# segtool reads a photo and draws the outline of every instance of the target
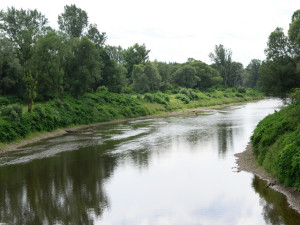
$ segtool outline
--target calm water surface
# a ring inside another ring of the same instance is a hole
[[[267,183],[249,173],[243,172],[237,173],[234,154],[244,150],[257,123],[267,115],[279,109],[283,102],[274,99],[262,100],[262,101],[203,111],[195,116],[159,118],[120,123],[98,127],[96,133],[87,135],[66,135],[44,141],[28,147],[26,151],[15,152],[0,156],[0,224],[86,224],[129,225],[178,224],[239,225],[282,224],[293,225],[300,224],[300,215],[288,207],[285,196],[265,187]]]

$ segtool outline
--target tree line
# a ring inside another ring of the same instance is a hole
[[[63,99],[64,93],[77,97],[87,92],[93,92],[104,85],[109,91],[119,93],[123,92],[127,93],[133,91],[142,93],[154,91],[162,91],[176,87],[196,88],[200,90],[222,86],[227,87],[235,87],[240,86],[255,87],[258,77],[258,71],[261,64],[261,60],[252,60],[245,69],[241,63],[232,61],[232,53],[230,49],[226,49],[223,45],[216,45],[214,52],[210,54],[212,65],[190,58],[184,63],[168,63],[149,60],[149,51],[144,44],[141,45],[137,43],[125,49],[120,46],[110,46],[106,44],[107,37],[105,32],[100,32],[96,24],[90,23],[86,12],[75,5],[66,5],[62,14],[58,15],[59,31],[48,26],[48,19],[41,13],[36,10],[25,10],[12,7],[0,11],[0,95],[14,95],[27,101],[29,111],[31,111],[34,100],[43,101],[56,98]]]

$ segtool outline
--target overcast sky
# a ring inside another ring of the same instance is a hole
[[[136,43],[145,44],[150,51],[150,61],[156,60],[167,62],[184,62],[190,57],[203,61],[210,64],[209,53],[214,51],[214,45],[221,44],[233,51],[233,60],[240,62],[245,66],[254,58],[263,60],[265,57],[264,52],[269,34],[277,27],[281,27],[287,31],[293,12],[300,8],[300,0],[183,0],[153,0],[149,1],[141,0],[61,0],[0,0],[0,8],[5,9],[11,6],[26,9],[36,9],[44,14],[49,20],[52,28],[58,28],[57,18],[64,10],[65,5],[74,4],[88,13],[90,23],[96,23],[100,32],[106,32],[108,38],[107,45],[121,45],[124,49]]]

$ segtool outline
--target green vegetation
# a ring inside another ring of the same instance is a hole
[[[291,89],[295,88],[300,87],[300,42],[300,10],[296,10],[293,14],[291,22],[289,26],[288,34],[285,36],[283,29],[277,27],[270,35],[268,41],[267,47],[265,51],[267,58],[262,64],[259,70],[260,75],[258,80],[258,84],[263,92],[269,95],[277,96],[282,97],[286,97],[289,93]]]
[[[263,166],[266,170],[272,174],[282,183],[287,186],[293,186],[300,190],[300,88],[300,72],[299,68],[300,64],[300,9],[293,14],[287,35],[285,35],[282,28],[277,28],[270,34],[266,51],[267,59],[260,65],[258,84],[262,91],[269,95],[284,97],[289,95],[293,103],[280,111],[268,116],[258,124],[251,139],[254,148],[254,152],[259,164]]]
[[[251,139],[254,148],[254,152],[259,164],[263,166],[266,170],[276,177],[278,181],[287,186],[293,186],[300,190],[300,101],[295,101],[294,103],[273,114],[268,116],[258,124]],[[300,96],[300,89],[298,88],[297,93],[298,100]]]
[[[210,65],[200,61],[190,58],[184,63],[151,62],[149,58],[149,49],[137,43],[125,49],[120,46],[112,46],[106,45],[107,38],[105,32],[100,32],[96,24],[90,23],[88,13],[73,4],[64,6],[64,11],[58,17],[58,31],[48,25],[48,19],[41,13],[36,10],[10,8],[0,10],[0,135],[0,143],[7,143],[27,136],[36,132],[50,131],[59,128],[75,125],[86,124],[117,119],[135,117],[164,112],[243,101],[262,98],[258,92],[244,87],[256,88],[256,78],[253,68],[258,69],[260,65],[259,61],[252,61],[245,70],[242,64],[231,60],[231,50],[225,49],[223,45],[216,46],[215,52],[210,54],[214,64]],[[253,62],[258,62],[252,67]]]
[[[280,27],[270,34],[266,51],[267,58],[264,62],[254,59],[245,68],[241,63],[233,61],[231,50],[225,48],[222,44],[216,45],[214,51],[209,55],[213,63],[210,65],[190,57],[185,63],[150,62],[149,51],[144,44],[140,45],[136,43],[132,46],[127,48],[106,45],[106,34],[98,30],[97,25],[90,23],[87,12],[73,5],[66,5],[63,12],[58,17],[59,31],[48,26],[48,19],[41,13],[36,10],[19,10],[13,7],[0,11],[0,143],[7,143],[27,136],[33,133],[48,131],[64,127],[147,115],[157,113],[237,102],[262,98],[258,92],[248,88],[260,89],[268,95],[285,96],[293,89],[300,86],[300,9],[293,14],[287,36]],[[299,103],[295,103],[282,111],[268,117],[260,123],[252,138],[255,153],[260,163],[286,185],[294,185],[299,189],[300,180],[299,125]],[[292,96],[296,102],[300,102],[297,90]]]
[[[164,93],[160,92],[140,94],[120,94],[107,91],[105,87],[101,87],[98,92],[91,93],[87,93],[77,98],[67,95],[64,96],[64,100],[56,99],[45,102],[36,103],[31,112],[24,110],[25,106],[15,102],[15,98],[4,97],[0,97],[0,102],[2,102],[0,109],[1,114],[0,119],[0,142],[6,143],[26,137],[32,133],[37,132],[49,131],[70,126],[122,119],[148,115],[152,114],[192,108],[238,102],[263,98],[260,93],[251,89],[247,89],[246,93],[241,93],[235,88],[220,90],[211,90],[204,92],[189,89],[172,90],[176,93]],[[184,100],[188,98],[188,103]],[[179,99],[178,96],[184,97]]]

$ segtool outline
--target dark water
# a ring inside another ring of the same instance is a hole
[[[248,173],[243,172],[237,173],[234,154],[244,150],[255,127],[261,119],[282,105],[281,101],[273,99],[227,107],[216,110],[206,110],[195,116],[160,118],[121,123],[99,127],[94,135],[65,135],[30,146],[24,151],[6,154],[0,158],[0,224],[92,224],[125,225],[179,224],[239,225],[282,224],[292,225],[300,224],[300,215],[288,207],[285,196],[265,187],[267,183]]]

